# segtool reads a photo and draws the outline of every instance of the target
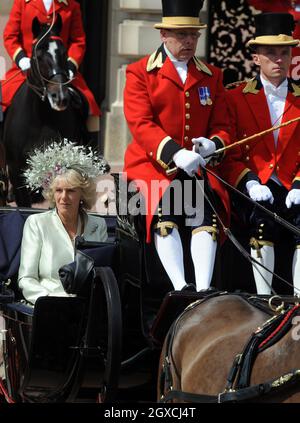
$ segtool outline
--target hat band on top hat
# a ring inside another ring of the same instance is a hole
[[[169,17],[164,17],[162,18],[162,22],[163,24],[180,25],[192,25],[197,26],[202,25],[197,17],[186,17],[178,16],[180,17],[171,16]]]
[[[201,22],[200,23],[199,17],[185,16],[168,16],[162,18],[162,22],[156,24],[153,26],[157,29],[179,28],[194,28],[203,29],[207,27],[207,25]]]
[[[283,34],[278,34],[280,35],[267,35],[259,36],[254,39],[249,41],[247,44],[248,46],[257,45],[287,45],[294,46],[298,45],[300,40],[296,39],[295,39],[291,36]]]

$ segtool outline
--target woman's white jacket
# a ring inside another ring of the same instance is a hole
[[[21,259],[18,277],[19,286],[22,290],[24,296],[30,303],[34,304],[38,297],[42,296],[55,295],[62,296],[66,295],[59,277],[58,272],[59,268],[64,265],[74,261],[74,246],[57,213],[55,209],[47,212],[30,215],[27,219],[24,226],[21,250]],[[105,219],[84,213],[84,231],[83,236],[86,241],[107,241],[107,231]]]

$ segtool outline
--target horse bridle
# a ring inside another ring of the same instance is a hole
[[[34,66],[32,66],[31,71],[41,83],[41,86],[35,85],[28,76],[26,81],[29,87],[39,96],[42,101],[45,101],[47,92],[47,84],[63,86],[65,85],[69,85],[72,80],[68,76],[67,72],[63,69],[58,68],[53,70],[51,74],[47,78],[41,73],[40,66],[38,61],[37,52],[37,47],[40,40],[38,40],[35,44],[33,51],[32,59],[34,63]],[[56,82],[51,79],[58,75],[62,75],[66,80],[65,82]],[[62,41],[61,37],[55,36],[50,36],[49,39],[52,40],[58,40]]]
[[[56,11],[55,2],[53,1],[52,5],[53,9],[52,16],[52,20],[50,25],[46,32],[37,40],[33,40],[34,46],[32,59],[35,63],[37,72],[37,75],[41,82],[42,87],[37,86],[32,83],[27,79],[27,83],[30,88],[39,96],[42,101],[45,101],[47,92],[47,87],[45,82],[49,84],[55,85],[59,85],[61,86],[70,84],[71,80],[68,76],[67,72],[63,71],[59,72],[60,73],[56,72],[52,75],[50,75],[50,78],[46,78],[42,75],[38,61],[37,56],[37,48],[38,46],[48,34],[50,34],[53,27],[55,23]],[[56,75],[60,74],[66,77],[66,82],[62,83],[50,80]],[[62,38],[58,36],[52,35],[49,38],[53,40],[59,40],[63,42]]]
[[[192,309],[198,306],[209,299],[218,295],[228,295],[228,292],[221,292],[216,294],[212,294],[190,305],[186,309],[175,321],[172,325],[165,340],[165,352],[159,386],[160,388],[160,402],[167,403],[175,400],[187,402],[204,403],[224,403],[248,401],[256,399],[262,396],[274,394],[295,384],[300,383],[300,369],[294,369],[283,375],[270,380],[266,382],[250,386],[250,380],[251,374],[256,357],[261,352],[274,344],[288,332],[292,324],[292,320],[295,315],[299,313],[300,307],[298,303],[290,305],[285,311],[278,315],[274,315],[253,333],[247,342],[242,353],[238,354],[235,358],[230,371],[227,377],[227,383],[224,391],[216,395],[197,394],[173,389],[172,367],[179,381],[180,377],[175,364],[172,353],[173,342],[175,337],[178,325],[182,317]],[[255,303],[260,301],[260,297],[252,296],[248,297],[244,295],[231,293],[230,295],[237,295],[241,296],[252,304],[262,309],[262,306]]]

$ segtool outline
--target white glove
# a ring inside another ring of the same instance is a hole
[[[211,140],[204,137],[201,137],[197,138],[192,138],[192,141],[194,145],[193,150],[194,151],[199,154],[204,158],[213,154],[216,150],[216,144],[212,141]]]
[[[292,205],[299,205],[300,203],[300,189],[291,189],[293,190],[289,191],[285,201],[287,208],[291,208]]]
[[[27,71],[31,66],[31,62],[30,58],[26,57],[21,58],[18,64],[19,68],[23,71]]]
[[[272,193],[269,188],[265,185],[261,185],[258,181],[253,180],[246,182],[246,187],[248,191],[250,198],[255,201],[269,201],[272,205],[274,201],[274,199]]]
[[[202,156],[199,154],[189,150],[183,149],[182,149],[177,152],[173,155],[173,160],[177,167],[178,167],[184,170],[188,175],[192,177],[198,170],[199,166],[204,167],[205,167],[206,163]]]
[[[71,81],[74,77],[74,74],[72,70],[70,69],[69,68],[68,73],[69,78]]]

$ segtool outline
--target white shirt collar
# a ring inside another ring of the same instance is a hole
[[[187,78],[187,74],[188,70],[187,61],[180,61],[174,57],[170,51],[169,51],[165,45],[164,44],[164,48],[166,53],[173,64],[183,84],[185,84]]]
[[[167,55],[170,59],[173,62],[179,65],[182,64],[182,66],[187,66],[188,61],[181,61],[175,58],[172,54],[168,49],[164,43],[164,48]]]
[[[276,89],[283,88],[287,88],[288,86],[288,82],[287,78],[277,87],[274,85],[269,81],[265,79],[264,79],[262,75],[260,75],[260,77],[262,84],[264,88],[268,86],[276,90]]]
[[[53,0],[43,0],[44,5],[47,12],[49,12],[50,9],[52,4]]]

